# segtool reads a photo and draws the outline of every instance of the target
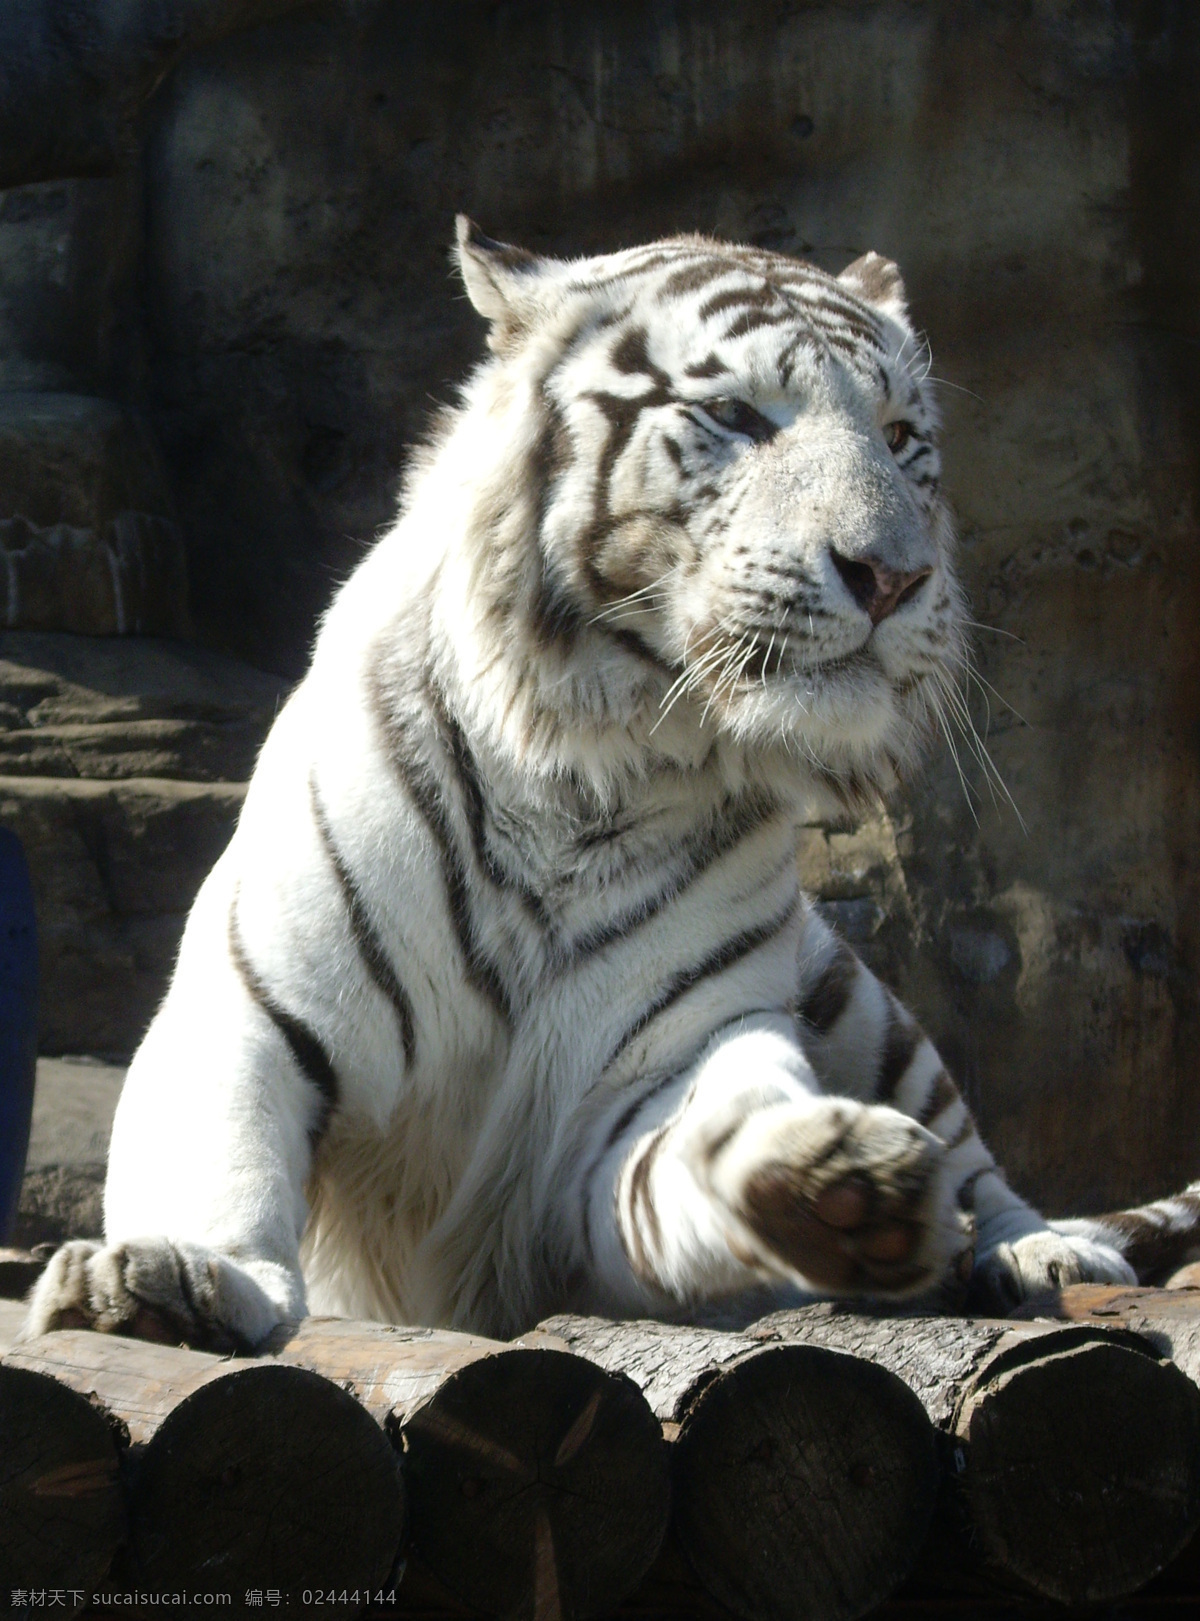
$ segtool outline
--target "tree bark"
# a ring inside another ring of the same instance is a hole
[[[196,1351],[70,1329],[14,1346],[0,1364],[6,1376],[22,1371],[94,1404],[118,1426],[123,1441],[130,1533],[127,1585],[150,1591],[230,1592],[239,1607],[249,1589],[287,1588],[298,1602],[304,1590],[346,1592],[384,1589],[399,1552],[403,1533],[403,1489],[394,1452],[379,1427],[346,1392],[309,1371],[267,1359],[223,1359]],[[329,1616],[354,1616],[362,1602],[324,1603]],[[70,1585],[76,1565],[68,1559],[54,1586]]]
[[[904,1379],[942,1434],[947,1462],[946,1484],[921,1570],[941,1586],[996,1585],[1068,1604],[1111,1602],[1141,1587],[1185,1545],[1200,1517],[1200,1392],[1145,1339],[1134,1334],[1091,1326],[938,1318],[870,1317],[824,1304],[766,1317],[748,1332],[773,1342],[824,1346],[867,1359]]]
[[[565,1621],[610,1610],[640,1582],[659,1551],[669,1517],[669,1466],[660,1428],[633,1381],[572,1354],[555,1341],[505,1344],[451,1332],[311,1318],[270,1345],[278,1360],[316,1371],[348,1388],[385,1427],[402,1451],[413,1549],[436,1580],[470,1609],[490,1615],[531,1617],[531,1621]]]
[[[934,1438],[926,1414],[906,1386],[878,1365],[812,1344],[771,1345],[736,1334],[644,1322],[612,1323],[599,1319],[555,1317],[541,1327],[606,1368],[624,1371],[639,1385],[673,1443],[674,1531],[701,1584],[718,1603],[749,1621],[804,1617],[806,1621],[847,1621],[881,1602],[909,1573],[930,1521],[938,1482]]]

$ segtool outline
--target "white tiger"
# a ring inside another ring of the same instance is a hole
[[[768,1287],[842,1295],[912,1296],[973,1261],[983,1284],[1012,1298],[1060,1280],[1134,1278],[1105,1232],[1058,1233],[1007,1187],[929,1039],[797,890],[796,824],[818,798],[861,803],[914,763],[962,658],[963,614],[939,478],[934,412],[896,266],[870,253],[835,278],[781,255],[685,236],[574,263],[543,259],[489,240],[459,221],[459,260],[471,302],[491,323],[491,352],[409,480],[401,517],[340,591],[321,628],[311,667],[267,738],[235,836],[194,903],[170,990],[130,1068],[112,1135],[103,1246],[76,1241],[59,1251],[33,1297],[27,1332],[77,1323],[217,1347],[257,1345],[277,1323],[316,1310],[510,1335],[556,1309],[681,1317]]]

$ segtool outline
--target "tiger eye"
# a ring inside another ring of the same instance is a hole
[[[910,423],[903,421],[893,421],[885,427],[885,435],[889,449],[895,454],[902,450],[912,436],[914,431]]]
[[[731,397],[722,397],[702,402],[701,408],[711,420],[728,431],[761,443],[770,438],[777,432],[777,425],[744,401]]]

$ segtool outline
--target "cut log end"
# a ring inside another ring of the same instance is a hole
[[[403,1489],[394,1452],[377,1424],[349,1395],[313,1373],[276,1364],[244,1364],[196,1389],[167,1414],[140,1462],[131,1491],[132,1555],[140,1584],[157,1591],[184,1588],[201,1570],[213,1587],[239,1592],[248,1588],[383,1589],[398,1554],[403,1534]],[[325,1613],[352,1616],[358,1607],[333,1605]]]
[[[986,1374],[964,1404],[958,1419],[960,1482],[969,1510],[973,1543],[985,1562],[1032,1593],[1066,1604],[1109,1603],[1138,1589],[1185,1545],[1200,1515],[1196,1459],[1200,1445],[1200,1393],[1178,1369],[1115,1340],[1097,1339],[1038,1354],[1037,1341],[1029,1342],[1026,1359]]]
[[[938,1473],[932,1428],[920,1402],[901,1381],[881,1367],[824,1348],[790,1344],[744,1358],[700,1387],[683,1421],[676,1447],[676,1528],[681,1544],[705,1587],[728,1609],[750,1621],[803,1615],[811,1621],[839,1621],[863,1614],[888,1596],[911,1569],[929,1525],[937,1490]]]
[[[513,1347],[470,1363],[455,1373],[403,1425],[400,1436],[410,1497],[412,1546],[440,1583],[472,1609],[540,1621],[570,1621],[604,1612],[628,1594],[650,1567],[665,1534],[669,1502],[667,1454],[659,1426],[632,1382],[558,1350]]]
[[[60,1589],[68,1572],[71,1588],[89,1592],[107,1571],[124,1532],[124,1513],[115,1447],[107,1417],[82,1396],[46,1374],[19,1368],[0,1368],[0,1594],[16,1588]]]

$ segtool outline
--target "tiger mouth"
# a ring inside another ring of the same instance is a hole
[[[868,672],[880,677],[883,673],[877,661],[862,647],[817,663],[800,664],[786,654],[777,664],[778,650],[765,641],[761,645],[762,657],[739,658],[737,671],[718,668],[711,676],[696,683],[692,690],[708,703],[719,698],[727,703],[731,700],[763,693],[780,695],[790,692],[809,700],[818,699],[841,686],[845,680]],[[684,680],[689,672],[683,667],[679,672],[679,680]]]
[[[821,682],[867,670],[879,672],[879,664],[868,649],[869,638],[851,650],[824,658],[802,659],[803,647],[796,648],[785,642],[782,651],[768,640],[760,638],[755,642],[756,651],[761,648],[763,656],[762,664],[755,667],[755,673],[748,680],[749,685],[778,682],[789,686],[799,681]]]
[[[674,687],[681,686],[706,703],[751,697],[757,693],[793,694],[811,702],[834,694],[845,699],[847,685],[866,674],[881,679],[900,695],[921,681],[921,673],[915,670],[898,677],[887,672],[879,662],[868,635],[858,646],[826,658],[802,660],[806,648],[791,637],[756,635],[753,641],[730,653],[728,662],[716,664],[709,672],[701,673],[702,657],[666,667],[675,677]]]

